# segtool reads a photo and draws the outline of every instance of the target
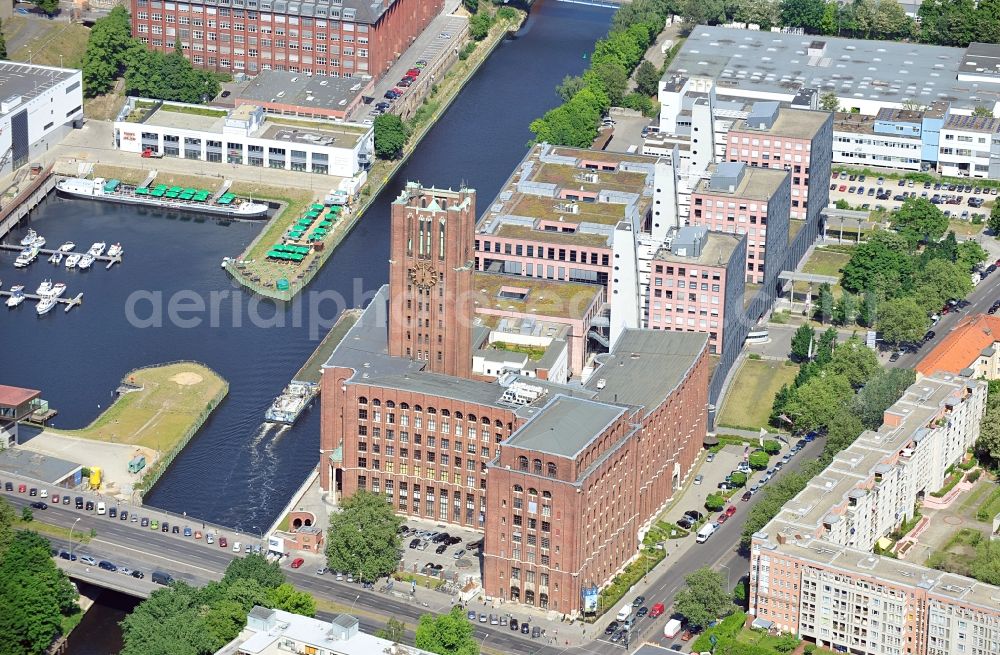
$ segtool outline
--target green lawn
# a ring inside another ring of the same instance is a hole
[[[743,364],[730,386],[720,412],[719,425],[747,429],[755,429],[766,426],[769,418],[774,397],[782,385],[791,382],[799,371],[795,366],[786,366],[784,362],[747,359]]]
[[[32,64],[54,66],[75,67],[79,66],[85,52],[90,30],[81,24],[56,21],[42,21],[16,15],[3,21],[3,32],[8,42],[18,33],[25,30],[38,30],[35,35],[10,55],[10,59],[16,61],[26,61],[30,60]]]
[[[823,248],[816,248],[803,267],[803,272],[813,274],[830,276],[839,278],[843,267],[850,259],[850,253],[835,251]]]
[[[996,515],[1000,513],[1000,486],[994,486],[990,494],[977,510],[977,519],[986,522],[991,522]],[[987,486],[983,488],[989,489],[991,487]]]
[[[977,548],[984,538],[983,533],[977,529],[967,528],[962,528],[940,549],[931,554],[925,563],[928,567],[965,576],[969,576],[971,566],[976,555]]]
[[[985,227],[985,223],[977,225],[969,221],[965,221],[958,219],[952,219],[949,223],[949,229],[954,231],[958,240],[963,240],[980,235]]]

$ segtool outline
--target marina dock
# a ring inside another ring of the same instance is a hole
[[[106,269],[110,269],[114,265],[122,262],[123,253],[115,256],[102,255],[94,258],[98,261],[107,262]],[[62,253],[64,257],[76,254],[82,256],[87,252],[78,253],[74,251],[61,251],[57,249],[47,249],[43,248],[39,250],[39,256],[44,255],[52,255],[56,253]],[[16,245],[0,244],[0,249],[10,251],[21,252],[25,246]]]
[[[56,298],[57,303],[64,305],[64,312],[67,312],[74,307],[82,304],[83,292],[72,298]],[[41,301],[44,296],[28,293],[23,293],[25,300],[30,300]],[[0,290],[0,298],[5,299],[13,295],[12,291]]]

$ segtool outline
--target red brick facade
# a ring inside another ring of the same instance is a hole
[[[643,419],[643,410],[627,412],[573,460],[502,445],[498,461],[489,468],[484,555],[484,587],[487,595],[568,613],[580,610],[582,588],[604,584],[636,555],[648,522],[658,515],[689,469],[703,444],[706,426],[708,359],[707,348],[672,395]]]
[[[372,23],[365,22],[371,3],[345,0],[343,8],[302,3],[299,14],[275,11],[273,2],[269,0],[231,0],[180,2],[163,2],[155,0],[130,0],[132,34],[151,49],[166,52],[172,51],[179,38],[186,56],[197,66],[220,71],[244,72],[250,75],[269,69],[337,77],[380,76],[391,66],[442,9],[444,0],[382,0],[388,6]],[[347,13],[354,6],[360,8],[355,20],[348,20]],[[316,10],[314,15],[305,15],[307,9]],[[320,16],[320,10],[329,11],[330,15]]]

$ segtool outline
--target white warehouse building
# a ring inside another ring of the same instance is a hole
[[[0,60],[0,175],[5,175],[56,145],[72,128],[82,126],[83,116],[82,73],[78,70],[34,65]]]
[[[120,150],[139,154],[147,151],[165,156],[205,161],[307,172],[349,178],[358,175],[374,158],[374,128],[370,126],[301,118],[290,119],[266,114],[261,106],[243,104],[229,110],[182,103],[130,98],[115,122],[115,144]]]

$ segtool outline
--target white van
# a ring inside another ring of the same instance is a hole
[[[632,605],[628,604],[621,607],[616,617],[616,621],[622,622],[628,619],[632,612]]]
[[[106,506],[104,502],[98,502],[96,506],[96,510],[98,515],[104,515],[106,512]]]
[[[241,543],[237,541],[238,542],[234,542],[232,549],[232,552],[236,553],[240,553],[242,549]]]
[[[716,530],[716,524],[711,522],[704,524],[699,530],[696,537],[696,543],[705,543],[712,535]]]

